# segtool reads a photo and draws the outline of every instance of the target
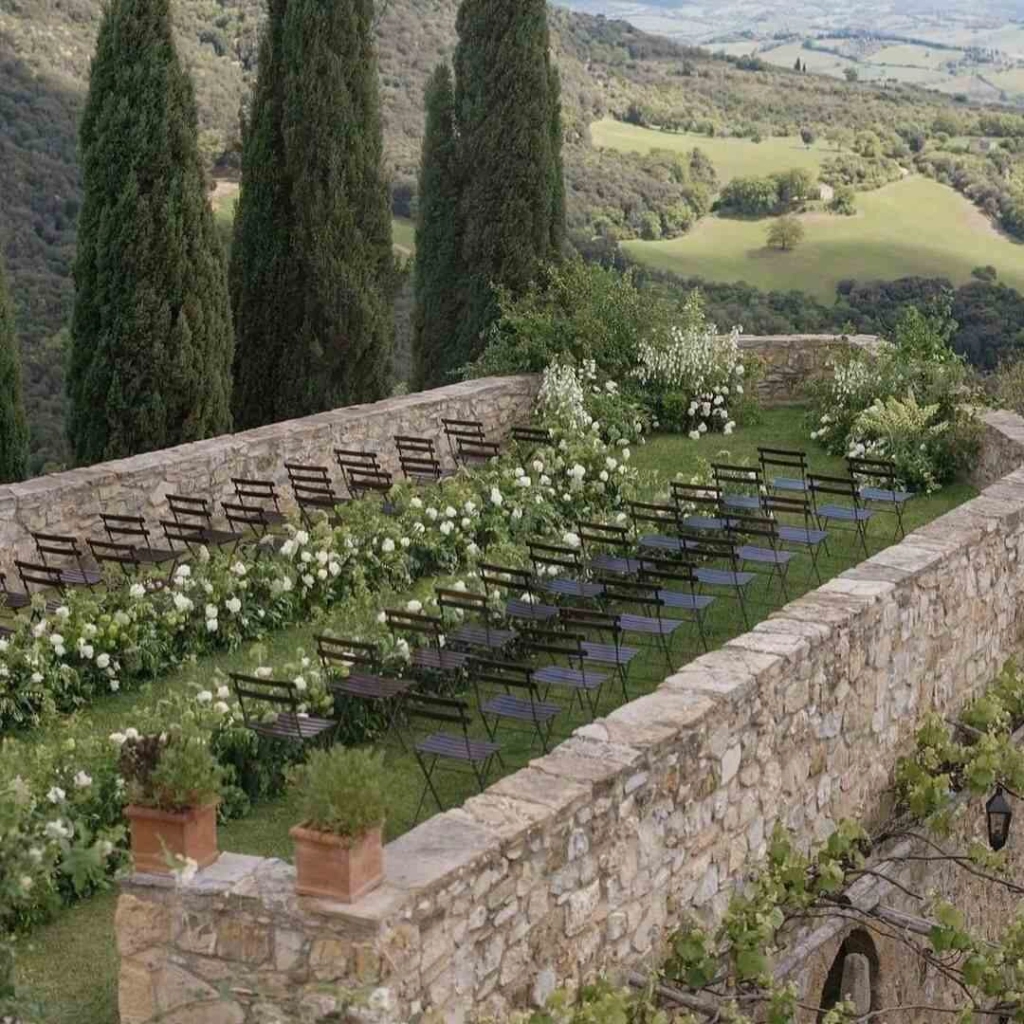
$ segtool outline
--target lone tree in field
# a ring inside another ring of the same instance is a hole
[[[24,478],[28,471],[28,433],[23,402],[20,364],[14,326],[14,312],[7,287],[3,261],[0,257],[0,483],[16,482]]]
[[[769,227],[767,239],[769,247],[776,248],[786,252],[795,248],[803,240],[805,233],[803,225],[796,217],[790,216],[777,217]]]
[[[68,431],[73,455],[80,464],[114,458],[204,438],[230,429],[232,331],[223,253],[207,198],[197,139],[196,109],[191,81],[179,62],[172,36],[169,0],[112,0],[100,27],[80,133],[84,193],[78,229],[71,355],[68,373]]]
[[[414,385],[420,389],[445,383],[450,373],[465,361],[455,342],[458,337],[461,306],[462,270],[458,224],[459,184],[454,88],[450,69],[446,63],[437,67],[428,83],[425,96],[426,126],[420,170],[416,232],[415,287],[416,300],[413,327]]]
[[[800,132],[801,138],[806,147],[810,148],[817,139],[817,131],[811,127],[803,127]]]
[[[561,164],[562,133],[557,72],[551,65],[545,0],[463,0],[457,19],[459,40],[455,55],[456,111],[459,133],[459,162],[462,172],[460,219],[466,298],[458,341],[460,357],[474,358],[484,346],[483,334],[497,316],[496,285],[513,297],[523,294],[541,266],[559,256],[565,234],[565,211]]]
[[[273,0],[260,52],[259,70],[250,114],[243,128],[243,173],[232,252],[232,301],[236,319],[235,414],[239,426],[248,427],[384,397],[389,390],[394,336],[392,303],[395,279],[388,186],[382,168],[383,143],[375,47],[373,0]]]

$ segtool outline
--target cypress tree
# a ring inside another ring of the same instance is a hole
[[[0,483],[16,482],[24,478],[28,471],[28,433],[22,396],[21,375],[14,325],[14,312],[7,287],[3,261],[0,257]]]
[[[435,70],[428,83],[425,94],[426,126],[419,177],[415,272],[415,305],[413,331],[414,382],[417,390],[446,383],[451,372],[466,361],[466,354],[457,348],[460,308],[460,272],[458,220],[459,183],[453,81],[448,64],[441,64]]]
[[[169,0],[112,0],[101,24],[80,131],[84,194],[78,229],[71,356],[68,374],[69,436],[75,458],[82,463],[123,456],[207,437],[230,429],[230,372],[233,342],[223,252],[205,193],[205,181],[197,144],[197,116],[191,81],[181,66],[173,43]]]
[[[238,393],[235,410],[240,425],[249,426],[383,397],[389,389],[394,335],[392,296],[395,276],[388,186],[382,171],[383,144],[371,0],[274,0],[264,43],[252,114],[246,132],[239,223],[233,246],[233,301],[239,320],[235,368]]]
[[[460,212],[463,263],[466,268],[467,299],[460,332],[462,348],[471,358],[479,353],[485,342],[483,334],[497,315],[494,286],[501,285],[513,296],[522,294],[534,278],[540,265],[557,257],[564,231],[564,203],[560,152],[561,134],[557,79],[550,61],[546,0],[463,0],[457,19],[459,39],[455,55],[457,120],[460,134],[460,163],[463,173]]]

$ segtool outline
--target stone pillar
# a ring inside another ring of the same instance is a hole
[[[871,1011],[871,965],[866,955],[859,953],[850,953],[844,957],[841,987],[842,999],[853,1002],[855,1015],[865,1015]]]

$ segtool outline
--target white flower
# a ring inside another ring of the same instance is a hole
[[[463,510],[467,515],[473,515],[476,510],[476,505],[472,500],[468,500],[464,505]]]
[[[706,422],[701,422],[698,426],[697,430],[701,434],[707,433],[708,428]]]
[[[407,662],[411,660],[411,651],[408,643],[405,639],[401,638],[396,642],[395,649],[396,654],[403,660]]]
[[[131,740],[135,740],[139,739],[140,735],[138,730],[134,727],[130,727],[125,730],[125,735],[126,739]]]
[[[302,576],[302,583],[308,588],[312,588],[315,584],[315,578],[311,574],[307,573]]]
[[[33,863],[40,864],[43,858],[43,851],[41,848],[33,846],[28,850],[29,857]]]
[[[437,519],[439,514],[437,509],[433,507],[428,507],[425,511],[427,518],[434,522]]]
[[[421,498],[417,497],[413,497],[410,502],[411,507],[415,509],[421,509],[423,506],[423,502]]]
[[[607,470],[602,470],[599,475],[599,479],[602,483],[606,483],[609,479],[609,475]]]
[[[46,633],[49,628],[49,624],[47,620],[43,619],[34,625],[32,629],[33,636],[38,639]]]
[[[144,598],[146,594],[146,589],[141,583],[133,583],[129,589],[129,593],[130,597],[136,600]]]
[[[583,480],[586,475],[586,471],[585,467],[577,463],[568,471],[568,475],[574,479],[579,481]]]
[[[187,564],[179,564],[175,571],[175,577],[179,579],[185,579],[191,576],[191,567]]]
[[[530,488],[532,483],[531,479],[527,476],[521,476],[516,479],[516,485],[522,489],[526,489]]]
[[[64,801],[66,795],[64,790],[58,786],[54,786],[48,791],[47,798],[52,804],[58,804]]]
[[[406,549],[410,547],[411,541],[409,537],[402,537],[399,542],[401,548]]]
[[[320,566],[325,566],[329,559],[329,554],[326,550],[322,549],[316,553],[316,560]]]
[[[447,506],[444,512],[445,517],[449,519],[454,519],[458,514],[456,509],[451,506]]]
[[[218,607],[214,604],[207,604],[205,607],[205,617],[208,619],[214,619],[218,617]]]
[[[328,574],[326,569],[320,568],[322,569],[318,569],[316,574],[317,578],[322,581],[327,579]]]
[[[72,830],[70,826],[66,826],[61,820],[57,819],[46,824],[44,831],[47,836],[53,839],[62,839],[69,838],[72,834]]]
[[[426,528],[422,522],[415,522],[412,527],[412,532],[418,535],[424,533]]]
[[[734,369],[735,375],[742,377],[745,372],[745,368],[743,364],[737,364]]]
[[[500,508],[503,505],[504,499],[500,490],[496,487],[492,487],[490,494],[490,500],[493,505]]]
[[[309,542],[309,534],[304,530],[296,531],[295,540],[298,546],[303,547]]]
[[[609,471],[614,471],[618,465],[618,461],[613,457],[610,456],[606,458],[606,466]]]
[[[721,405],[724,400],[722,394],[717,394],[714,399],[714,403],[713,403],[716,407]]]
[[[106,652],[101,652],[96,659],[96,664],[99,669],[104,670],[108,668],[110,664],[110,655]]]
[[[539,483],[540,481],[541,486],[547,487],[551,485],[552,482],[550,477],[547,475],[541,475]]]
[[[109,682],[109,688],[111,692],[118,692],[120,688],[120,684],[119,680],[115,678],[111,678]]]
[[[93,645],[80,642],[79,649],[79,655],[85,660],[92,660],[95,652]]]
[[[627,520],[627,515],[623,512],[619,512],[616,516],[616,523],[621,524],[625,523]]]
[[[631,457],[631,450],[627,447],[622,450],[621,455],[624,462],[628,462]]]
[[[328,565],[328,572],[333,577],[340,575],[341,569],[340,563],[336,561],[331,561]]]
[[[539,459],[533,460],[532,467],[535,473],[539,473],[543,472],[544,468],[544,463]]]
[[[741,395],[745,392],[742,384],[737,383],[735,386],[736,393]]]
[[[390,538],[385,538],[381,545],[381,549],[384,554],[389,554],[395,552],[395,542]]]
[[[213,699],[213,695],[211,691],[207,690],[203,690],[197,693],[196,698],[197,702],[204,704],[210,703]]]
[[[520,508],[517,507],[512,510],[511,517],[512,519],[517,521],[521,519],[523,514]]]
[[[307,681],[301,676],[297,676],[293,681],[295,688],[300,692],[306,691],[307,687]]]
[[[302,562],[307,564],[312,562],[314,558],[313,554],[307,550],[303,550],[300,555],[300,559]]]
[[[54,633],[49,636],[50,643],[54,647],[62,647],[65,642],[64,637],[58,633]]]
[[[44,677],[40,672],[36,671],[31,674],[31,681],[35,684],[42,683]]]
[[[236,561],[231,567],[231,572],[241,579],[247,575],[247,567],[240,561]]]
[[[225,602],[226,609],[232,614],[237,614],[241,611],[242,604],[241,600],[236,597],[232,597]]]
[[[454,528],[451,522],[446,520],[441,523],[440,528],[441,533],[445,536],[451,534]]]
[[[735,428],[735,423],[731,421],[726,423],[723,429],[723,433],[726,435],[731,435]]]
[[[55,609],[55,615],[64,622],[69,618],[71,613],[69,607],[62,605]]]
[[[180,593],[175,593],[173,597],[173,603],[177,611],[181,613],[186,613],[192,610],[193,604],[191,599]]]
[[[468,556],[475,558],[479,553],[479,548],[474,542],[470,542],[466,547],[466,552]]]
[[[296,549],[296,543],[294,539],[287,539],[281,544],[279,551],[282,556],[289,558],[293,555]]]
[[[254,674],[258,679],[267,679],[272,677],[273,669],[268,666],[260,666],[255,669]]]
[[[93,781],[92,777],[83,770],[79,770],[74,777],[74,783],[77,788],[84,789],[91,787]]]
[[[19,880],[19,885],[22,891],[26,893],[30,891],[33,886],[34,882],[33,878],[28,875],[22,875]]]
[[[697,430],[693,430],[689,432],[689,438],[693,441],[699,441],[701,436],[701,432]]]
[[[423,606],[420,601],[414,599],[408,601],[406,605],[406,611],[413,614],[418,614],[422,612]]]
[[[377,623],[382,625],[386,623],[387,619],[386,612],[382,611],[378,613],[376,619]]]
[[[460,524],[463,529],[469,529],[472,524],[470,517],[463,517]]]
[[[575,532],[567,532],[562,539],[565,545],[572,548],[579,548],[581,543],[580,537]]]

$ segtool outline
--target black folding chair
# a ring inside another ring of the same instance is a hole
[[[551,431],[545,428],[523,427],[512,427],[510,436],[513,443],[521,452],[525,461],[529,459],[542,447],[552,446],[554,442]]]
[[[476,693],[478,709],[490,739],[496,742],[498,729],[502,722],[528,723],[544,753],[548,752],[554,721],[561,712],[559,705],[542,700],[531,667],[503,661],[473,657],[468,664],[468,672]]]
[[[486,595],[465,591],[436,587],[435,593],[442,615],[447,612],[461,619],[472,616],[473,622],[464,622],[448,635],[448,642],[458,647],[473,648],[501,651],[516,637],[514,631],[504,628],[498,628],[492,621],[491,610]]]
[[[15,614],[24,609],[31,609],[32,603],[31,594],[27,587],[25,592],[11,590],[7,584],[7,575],[0,571],[0,612],[8,612]],[[52,614],[59,605],[57,601],[47,601],[44,609],[46,614]],[[62,587],[45,584],[48,589],[56,589],[62,593]],[[41,569],[50,572],[49,567],[38,567]],[[22,563],[28,567],[30,563]]]
[[[350,482],[350,472],[376,472],[382,469],[377,453],[363,450],[338,448],[334,450],[335,460],[341,471],[344,483],[350,495],[354,497]],[[330,484],[329,477],[325,483]]]
[[[170,548],[157,548],[152,545],[151,532],[142,516],[133,516],[101,514],[101,520],[109,540],[113,544],[129,544],[133,548],[136,565],[158,567],[169,564],[169,575],[172,575],[180,557],[179,553]]]
[[[118,567],[126,578],[134,578],[144,570],[152,567],[153,562],[144,562],[140,556],[145,554],[147,549],[139,549],[129,543],[89,539],[87,542],[93,558],[99,566],[109,565]],[[167,582],[160,579],[148,581],[151,589],[157,589]],[[179,555],[172,551],[167,551],[170,556],[172,574]]]
[[[732,591],[738,602],[745,627],[748,631],[751,625],[747,609],[747,591],[757,578],[755,574],[741,569],[738,560],[736,547],[732,541],[708,538],[699,538],[688,542],[687,557],[693,561],[695,578],[701,587],[717,587]],[[725,562],[725,568],[715,567],[714,562]]]
[[[731,513],[726,522],[727,537],[735,544],[736,559],[741,569],[750,564],[767,566],[769,570],[766,586],[766,594],[770,591],[773,581],[778,578],[784,599],[788,602],[789,596],[787,578],[790,565],[795,556],[794,552],[783,549],[779,535],[779,527],[775,520],[767,516],[747,515]]]
[[[640,582],[618,578],[601,580],[605,586],[604,602],[606,607],[614,611],[622,634],[654,638],[662,653],[668,668],[672,669],[671,645],[675,632],[685,624],[683,619],[663,617],[662,612],[667,603],[659,596],[659,586],[656,582],[646,581]],[[628,611],[632,607],[639,611]]]
[[[185,523],[172,520],[160,520],[159,524],[163,530],[169,549],[180,556],[186,551],[193,555],[198,553],[200,549],[206,546],[206,536],[204,528],[200,524]],[[179,552],[178,548],[179,544],[184,551]]]
[[[272,522],[263,506],[232,502],[223,502],[222,506],[229,528],[241,537],[240,544],[254,544],[257,548],[257,556],[261,550],[277,550],[285,542],[286,537],[272,532]]]
[[[780,492],[802,494],[807,492],[808,463],[806,451],[798,450],[781,449],[758,447],[758,453],[763,479],[772,493]]]
[[[203,498],[168,494],[167,499],[172,518],[176,522],[183,525],[196,526],[202,530],[204,544],[215,547],[230,546],[236,548],[244,536],[232,530],[224,530],[213,527],[213,517],[209,502]]]
[[[397,637],[404,633],[414,633],[425,639],[426,645],[413,648],[411,663],[416,670],[438,673],[450,677],[460,672],[465,666],[468,655],[462,651],[457,651],[448,647],[443,620],[438,617],[403,610],[385,609],[385,621],[393,636]]]
[[[290,485],[303,523],[310,528],[314,526],[318,517],[325,516],[332,525],[338,525],[341,520],[337,510],[346,500],[336,492],[328,467],[293,463],[284,463]]]
[[[404,750],[405,744],[399,727],[403,698],[414,686],[414,680],[394,678],[382,675],[379,649],[376,644],[319,635],[315,637],[319,656],[327,681],[327,686],[334,696],[342,701],[378,709],[385,720],[384,743],[393,732]]]
[[[460,699],[409,692],[403,703],[403,712],[412,734],[412,726],[417,720],[454,727],[454,732],[435,731],[420,739],[411,734],[409,744],[424,776],[425,783],[414,817],[417,822],[428,792],[434,799],[440,812],[445,809],[434,783],[434,774],[445,762],[469,768],[453,767],[447,769],[457,774],[470,775],[474,778],[480,791],[484,792],[494,759],[500,755],[500,746],[491,740],[474,739],[470,734],[473,722],[468,702]]]
[[[808,486],[813,506],[815,519],[819,528],[826,528],[833,522],[851,524],[859,540],[864,553],[868,558],[867,527],[875,512],[865,508],[861,501],[859,486],[853,478],[808,474]],[[834,499],[843,499],[842,503]]]
[[[763,480],[760,468],[756,468],[725,464],[713,464],[712,469],[715,480],[715,487],[720,495],[720,507],[724,512],[735,511],[757,514],[760,509],[761,497],[763,490]]]
[[[827,531],[817,528],[813,518],[813,509],[810,500],[793,492],[791,496],[783,496],[767,495],[763,497],[762,507],[764,515],[771,517],[777,522],[778,539],[784,545],[802,548],[809,553],[814,573],[818,584],[823,583],[818,561],[819,548],[823,547],[828,555]]]
[[[270,739],[294,742],[304,745],[323,742],[330,746],[338,727],[338,721],[305,714],[299,710],[301,704],[295,684],[291,682],[260,678],[232,672],[230,678],[241,709],[245,726],[258,735]],[[271,719],[254,712],[252,704],[268,705],[271,710],[282,708]]]
[[[640,571],[640,560],[633,555],[634,546],[629,536],[629,529],[624,526],[581,521],[577,523],[576,529],[581,542],[581,549],[590,572],[615,575],[634,576]]]
[[[562,608],[559,613],[562,624],[568,634],[582,637],[581,647],[586,661],[599,665],[613,667],[619,677],[624,699],[629,701],[628,682],[629,671],[633,662],[641,653],[641,649],[623,644],[623,631],[618,614],[609,611],[579,608]],[[610,639],[610,643],[589,639],[593,634]]]
[[[232,478],[237,503],[248,508],[258,507],[263,513],[264,519],[270,528],[283,526],[288,520],[280,505],[279,497],[275,483],[271,481],[241,478]]]
[[[501,446],[495,442],[459,437],[457,441],[457,458],[460,465],[467,466],[480,466],[488,463],[501,456]]]
[[[637,544],[642,556],[647,552],[657,552],[680,556],[685,552],[686,544],[684,539],[680,511],[676,505],[633,501],[629,503],[629,513]]]
[[[581,549],[539,541],[529,541],[528,547],[531,560],[542,589],[561,598],[595,600],[603,594],[603,587],[587,580]]]
[[[679,510],[681,526],[683,530],[699,533],[719,533],[724,530],[725,523],[721,512],[722,506],[722,495],[718,486],[689,484],[673,480],[671,487],[673,500]]]
[[[536,683],[543,687],[543,698],[546,702],[552,687],[569,691],[569,707],[578,701],[581,709],[593,719],[596,715],[601,693],[608,678],[607,674],[595,672],[590,666],[584,648],[584,637],[578,634],[569,634],[560,630],[532,626],[523,632],[524,652],[533,657],[544,655],[566,661],[565,665],[556,663],[535,667],[533,677]]]
[[[443,480],[446,474],[439,461],[432,456],[424,455],[405,455],[399,454],[398,463],[401,468],[403,477],[411,483],[424,485],[435,484]]]
[[[860,485],[859,492],[861,500],[867,508],[894,514],[896,521],[896,528],[893,535],[893,541],[905,537],[904,518],[904,506],[914,497],[913,493],[900,487],[895,462],[887,460],[847,457],[847,463],[850,474]]]
[[[536,623],[547,622],[558,615],[557,607],[543,603],[537,593],[536,582],[530,572],[524,569],[510,568],[488,563],[477,563],[481,580],[489,592],[494,591],[500,594],[519,593],[520,597],[508,597],[504,607],[506,618]]]
[[[102,572],[85,566],[77,538],[72,536],[33,532],[32,536],[42,565],[57,569],[60,575],[62,587],[86,587],[90,589],[104,580]],[[50,559],[59,559],[59,564],[54,566]]]
[[[25,593],[29,598],[29,606],[31,602],[32,588],[36,587],[41,591],[55,591],[63,596],[67,585],[64,581],[61,570],[56,567],[16,560],[15,565]],[[51,607],[48,602],[47,611]]]
[[[674,559],[664,559],[645,556],[642,560],[640,580],[657,586],[656,595],[664,607],[684,613],[683,621],[689,621],[696,625],[703,649],[707,651],[709,647],[705,623],[705,615],[716,599],[712,596],[698,593],[700,583],[696,576],[695,566],[691,563]]]
[[[368,497],[377,496],[382,500],[382,509],[385,514],[392,515],[398,511],[388,497],[394,485],[392,474],[384,470],[352,470],[348,475],[349,489],[354,499],[363,499]]]
[[[461,464],[459,455],[458,444],[460,440],[486,442],[486,437],[482,421],[442,418],[442,427],[448,444],[450,455],[457,465]]]

